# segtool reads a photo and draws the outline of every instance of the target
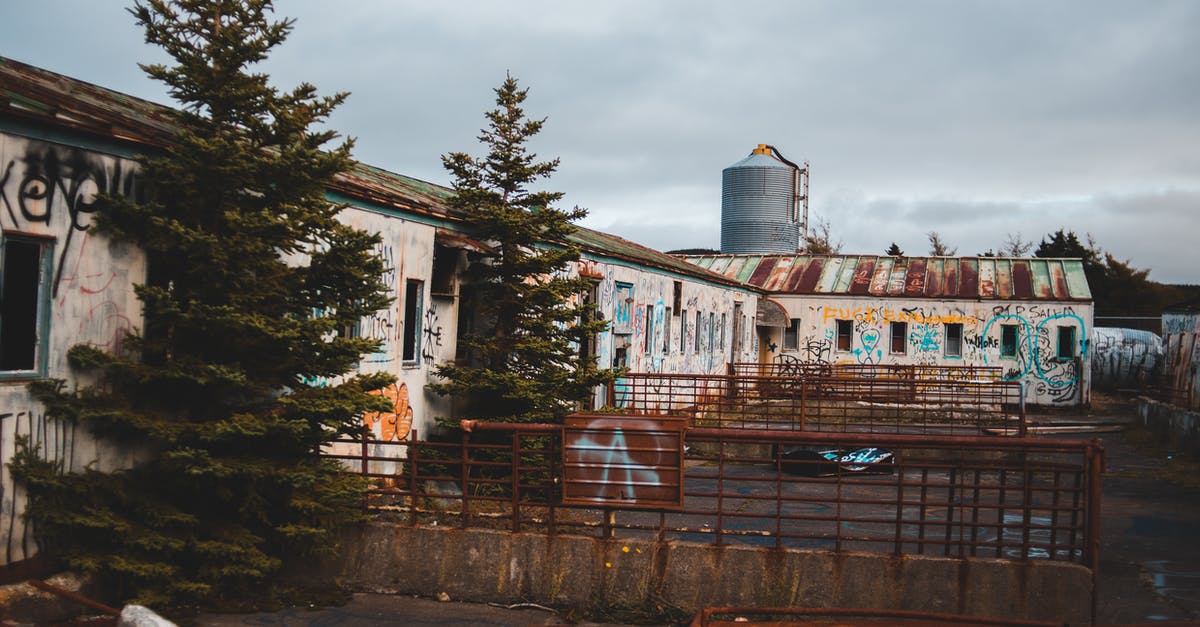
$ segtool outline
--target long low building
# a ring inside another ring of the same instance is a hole
[[[141,306],[132,287],[146,278],[146,258],[136,247],[114,243],[90,228],[96,193],[138,195],[138,154],[151,153],[169,144],[176,131],[174,112],[167,107],[0,57],[0,226],[4,256],[0,266],[6,291],[0,354],[0,566],[22,561],[37,552],[32,533],[22,519],[26,496],[6,471],[18,437],[28,436],[44,456],[74,471],[93,464],[101,470],[129,466],[133,454],[94,440],[84,430],[54,419],[26,388],[29,381],[46,378],[63,379],[72,387],[82,383],[66,364],[67,349],[81,342],[117,351],[127,332],[142,327]],[[473,239],[447,204],[451,189],[363,164],[357,164],[328,187],[327,198],[350,206],[338,217],[347,224],[382,235],[376,252],[385,260],[394,305],[361,320],[354,332],[383,341],[379,351],[360,360],[362,372],[388,371],[398,379],[386,392],[394,410],[365,419],[378,439],[395,440],[430,431],[438,417],[453,416],[450,401],[425,391],[435,365],[456,359],[460,322],[471,319],[461,308],[461,274],[471,252],[488,245]],[[583,258],[568,271],[591,279],[590,299],[610,325],[579,351],[603,367],[623,367],[633,371],[724,373],[729,362],[753,360],[758,350],[753,329],[761,292],[757,289],[616,236],[581,228],[569,238],[583,250]]]
[[[786,321],[779,328],[761,327],[759,360],[825,364],[915,364],[1001,367],[1003,379],[1025,382],[1027,402],[1049,405],[1081,405],[1090,402],[1089,336],[1093,325],[1093,302],[1080,259],[960,257],[906,257],[835,255],[699,255],[683,257],[692,264],[764,290],[785,312]]]

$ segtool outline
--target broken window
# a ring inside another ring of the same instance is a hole
[[[1069,360],[1075,358],[1076,331],[1075,327],[1071,326],[1058,327],[1058,335],[1057,358],[1061,360]]]
[[[837,343],[836,350],[842,352],[850,352],[852,345],[853,321],[849,320],[836,320],[836,339]]]
[[[0,244],[3,252],[0,263],[0,286],[2,290],[0,310],[0,377],[42,376],[46,375],[50,295],[51,256],[52,240],[41,238],[4,234]]]

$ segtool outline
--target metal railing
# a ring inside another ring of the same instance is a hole
[[[561,426],[483,423],[453,442],[345,440],[324,454],[372,481],[368,509],[413,524],[453,524],[458,526],[668,540],[885,553],[1059,560],[1096,567],[1103,449],[1098,441],[703,429],[687,430],[683,472],[683,505],[676,509],[563,505],[561,501]],[[863,448],[877,449],[875,456],[857,456]]]
[[[912,364],[852,364],[807,362],[785,355],[780,355],[770,362],[739,362],[729,364],[728,374],[742,376],[781,376],[785,377],[808,376],[837,376],[909,380],[970,381],[1001,381],[1003,376],[1003,369],[998,366]]]
[[[628,373],[608,385],[607,406],[612,412],[694,416],[694,426],[726,428],[914,434],[983,434],[992,432],[1023,435],[1027,428],[1022,383],[1014,381],[948,379],[909,379],[878,377],[838,376],[704,375],[684,374]]]

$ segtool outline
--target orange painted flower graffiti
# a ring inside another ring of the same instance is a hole
[[[408,437],[412,425],[413,411],[409,403],[409,392],[406,384],[401,383],[397,386],[393,383],[385,388],[372,392],[372,394],[382,395],[392,401],[392,410],[388,412],[372,412],[364,415],[364,424],[381,439],[385,441],[402,440]]]

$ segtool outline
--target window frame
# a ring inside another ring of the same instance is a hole
[[[908,325],[906,321],[892,321],[890,324],[890,333],[889,354],[898,355],[906,355],[908,342]],[[899,349],[896,348],[898,343]]]
[[[34,263],[38,273],[32,284],[36,292],[32,320],[33,342],[29,368],[15,368],[0,370],[0,380],[17,380],[42,378],[49,375],[49,342],[50,338],[53,265],[55,238],[23,233],[3,232],[0,236],[0,303],[11,301],[4,293],[13,282],[7,274],[9,262],[8,253],[13,242],[36,248]],[[0,308],[0,334],[6,328],[5,311]],[[26,333],[28,329],[22,328],[11,331]],[[14,301],[23,302],[22,298]]]
[[[943,353],[946,358],[962,359],[963,355],[963,323],[944,323],[943,328],[944,340]]]
[[[844,353],[851,352],[853,348],[853,320],[845,319],[835,319],[835,351],[839,353]]]
[[[1003,358],[1016,359],[1019,352],[1019,340],[1020,336],[1018,324],[1001,324],[1000,355]]]
[[[405,282],[405,290],[402,317],[403,324],[401,348],[401,366],[410,368],[419,366],[422,361],[422,346],[424,295],[424,280],[408,278]]]
[[[1077,340],[1078,334],[1075,326],[1067,325],[1057,327],[1057,335],[1056,358],[1059,361],[1072,361],[1077,355]],[[1066,340],[1064,342],[1064,336],[1066,336]]]

